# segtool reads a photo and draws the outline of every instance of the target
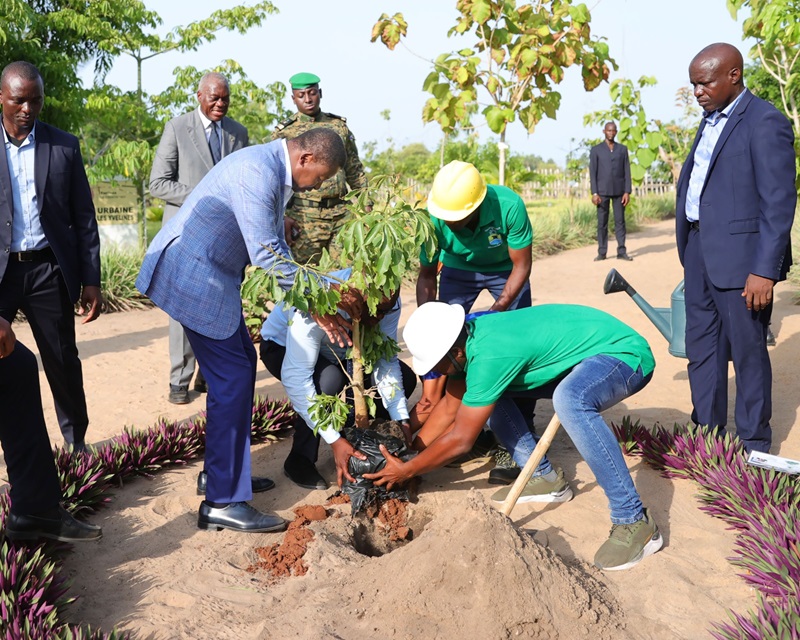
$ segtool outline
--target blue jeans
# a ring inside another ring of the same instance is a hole
[[[524,417],[513,397],[504,394],[497,402],[488,422],[490,428],[500,442],[511,455],[514,461],[518,466],[523,467],[530,457],[539,438],[528,428],[528,422]],[[552,470],[552,465],[545,454],[533,474],[534,477],[545,474]]]
[[[610,507],[612,524],[631,524],[642,517],[643,507],[623,457],[618,441],[601,416],[601,412],[641,390],[651,380],[651,375],[643,376],[641,368],[634,372],[628,365],[611,356],[597,355],[584,360],[574,367],[556,386],[552,396],[555,413],[607,496]],[[524,420],[509,395],[504,395],[497,403],[490,419],[490,426],[499,440],[506,446],[517,464],[523,466],[530,456],[538,438],[528,430]],[[534,475],[545,473],[552,468],[545,456]]]
[[[485,289],[489,291],[495,300],[500,296],[512,271],[492,272],[473,272],[444,266],[440,272],[439,293],[439,300],[452,304],[459,304],[463,306],[466,312],[470,311],[480,293]],[[519,294],[507,310],[512,310],[531,306],[531,296],[530,283],[526,282]]]
[[[598,355],[586,359],[574,367],[556,388],[553,397],[553,404],[556,414],[581,455],[589,466],[608,499],[611,512],[611,521],[615,524],[631,524],[642,517],[643,506],[623,457],[618,441],[601,416],[601,412],[641,390],[650,380],[653,375],[643,376],[641,366],[635,371],[618,359],[607,355]]]

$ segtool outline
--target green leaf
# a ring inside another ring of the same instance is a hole
[[[646,143],[648,147],[654,150],[661,146],[664,139],[664,137],[660,132],[656,131],[648,131],[645,136]]]
[[[487,0],[474,0],[470,13],[474,21],[479,24],[483,24],[491,17],[492,13],[491,3]]]
[[[641,147],[636,150],[636,157],[640,165],[645,169],[649,167],[654,161],[656,157],[656,153],[652,150],[645,147]]]
[[[632,180],[637,183],[641,183],[644,178],[646,172],[644,168],[638,164],[632,163],[630,166],[631,176]]]
[[[483,112],[489,127],[494,133],[500,133],[505,127],[507,123],[504,114],[504,110],[494,105],[490,105]]]

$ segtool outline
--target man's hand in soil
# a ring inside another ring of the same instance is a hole
[[[389,453],[385,446],[381,444],[379,449],[386,460],[384,468],[375,473],[362,475],[364,478],[372,481],[377,486],[385,486],[390,490],[396,485],[401,485],[410,479],[414,475],[408,471],[408,465],[399,458],[394,456]]]
[[[344,438],[340,438],[331,444],[337,475],[337,485],[341,488],[344,477],[351,482],[355,483],[356,481],[348,471],[349,460],[351,456],[365,461],[368,457],[362,452],[357,450]]]

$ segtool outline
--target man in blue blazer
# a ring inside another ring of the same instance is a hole
[[[249,264],[278,271],[280,286],[289,289],[293,282],[297,266],[281,261],[277,256],[292,257],[284,235],[284,210],[293,193],[319,187],[324,180],[334,175],[345,162],[345,150],[340,137],[330,129],[317,128],[293,139],[249,147],[221,159],[190,194],[176,216],[163,226],[147,251],[135,286],[183,327],[208,384],[206,442],[207,495],[199,510],[198,525],[202,529],[223,528],[248,532],[278,531],[287,525],[281,517],[259,512],[246,502],[251,499],[250,435],[257,357],[242,314],[240,291],[244,270]],[[343,439],[334,455],[339,466],[358,453]],[[341,329],[339,315],[317,319],[330,335]]]
[[[0,155],[0,316],[11,322],[21,308],[29,322],[54,399],[60,428],[66,443],[78,450],[84,449],[88,419],[81,366],[75,339],[74,304],[79,301],[86,314],[83,323],[91,322],[99,316],[102,304],[99,238],[94,208],[77,138],[37,119],[44,102],[43,82],[37,67],[19,60],[5,67],[0,78],[4,150]]]
[[[705,113],[695,140],[678,180],[676,212],[677,249],[685,272],[686,346],[693,407],[692,420],[698,424],[721,428],[727,424],[728,359],[732,359],[736,377],[735,430],[748,450],[768,452],[771,444],[771,397],[772,375],[766,340],[772,308],[774,283],[784,280],[791,264],[790,235],[796,203],[793,133],[789,121],[772,105],[752,95],[743,85],[741,53],[731,45],[717,42],[701,50],[690,63],[689,74],[695,97]]]

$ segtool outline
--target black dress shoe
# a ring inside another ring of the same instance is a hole
[[[201,371],[198,370],[194,383],[193,388],[195,392],[202,393],[207,393],[208,388],[207,383]]]
[[[212,529],[220,530],[225,529],[242,532],[266,532],[281,531],[286,528],[287,522],[282,518],[276,515],[262,513],[246,502],[239,502],[231,503],[224,507],[213,507],[203,500],[198,513],[198,527],[205,530]]]
[[[633,261],[633,258],[626,254],[620,254],[622,255],[617,255],[617,260]]]
[[[275,484],[272,480],[266,477],[260,477],[252,476],[251,481],[252,489],[253,493],[263,492],[274,488]],[[197,495],[203,495],[206,493],[207,483],[207,471],[201,471],[198,476],[197,483]]]
[[[13,541],[33,540],[44,538],[65,542],[78,542],[101,539],[102,535],[101,527],[77,520],[61,506],[51,514],[43,515],[21,515],[9,513],[6,521],[5,532],[6,537]]]
[[[298,455],[289,454],[284,464],[284,473],[294,483],[303,488],[315,490],[324,490],[328,489],[330,485],[318,471],[313,463],[308,459]]]
[[[188,386],[184,385],[179,386],[170,384],[170,392],[168,398],[168,402],[175,404],[187,404],[191,401],[188,390]]]
[[[602,261],[606,259],[606,256],[604,255],[600,255],[598,254],[594,259],[594,261]]]

